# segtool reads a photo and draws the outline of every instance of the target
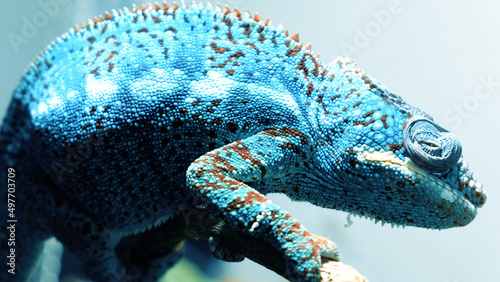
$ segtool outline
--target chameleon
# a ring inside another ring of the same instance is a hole
[[[461,145],[457,137],[439,125],[425,112],[410,105],[347,58],[339,57],[327,65],[311,51],[311,44],[301,44],[298,33],[290,35],[281,24],[277,26],[255,14],[212,5],[163,3],[108,12],[68,31],[51,43],[26,70],[15,90],[0,130],[1,178],[15,181],[15,206],[15,276],[6,256],[13,250],[2,241],[2,281],[24,281],[36,260],[45,240],[53,236],[80,259],[89,278],[95,281],[114,281],[113,273],[125,273],[142,281],[154,281],[181,258],[182,247],[160,258],[151,258],[146,269],[112,251],[117,242],[140,232],[151,232],[187,207],[201,207],[233,227],[268,241],[282,253],[286,268],[285,276],[292,281],[320,281],[321,256],[339,260],[337,245],[328,239],[311,233],[290,214],[266,198],[267,193],[283,193],[293,200],[344,211],[395,225],[439,229],[464,226],[471,222],[486,199],[486,194],[463,158]],[[215,254],[226,260],[239,260],[238,254],[225,249],[224,242],[211,242]],[[11,215],[4,190],[1,210],[2,220]]]

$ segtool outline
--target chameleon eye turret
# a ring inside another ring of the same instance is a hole
[[[404,141],[407,152],[412,161],[420,167],[431,172],[440,173],[451,169],[458,161],[462,154],[462,147],[457,137],[436,124],[432,121],[424,117],[414,116],[408,122],[404,131]]]

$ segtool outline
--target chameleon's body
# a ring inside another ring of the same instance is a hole
[[[21,279],[36,257],[37,248],[45,238],[55,236],[85,263],[88,276],[97,281],[113,279],[113,272],[121,272],[121,265],[112,250],[111,233],[130,234],[163,222],[184,206],[202,205],[227,223],[266,239],[282,250],[291,280],[314,280],[319,278],[320,255],[337,258],[335,244],[308,232],[292,217],[262,196],[270,192],[284,193],[293,199],[367,216],[397,224],[439,229],[466,225],[476,216],[476,208],[484,203],[485,195],[462,159],[459,144],[454,137],[437,126],[425,113],[408,105],[346,59],[341,58],[326,66],[280,27],[275,28],[244,13],[209,7],[202,9],[194,4],[189,8],[159,6],[111,14],[62,36],[28,69],[15,92],[0,132],[0,155],[4,182],[8,166],[16,169],[18,219],[17,278]],[[180,258],[175,253],[155,261],[149,273],[139,273],[132,267],[125,270],[132,275],[145,275],[144,281],[155,278]],[[5,246],[2,242],[2,278],[6,277]],[[7,210],[2,202],[2,215]]]

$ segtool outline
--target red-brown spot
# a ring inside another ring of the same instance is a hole
[[[281,128],[278,133],[277,128],[272,128],[264,130],[263,134],[274,137],[284,136],[287,137],[287,136],[298,137],[303,145],[308,144],[308,140],[307,136],[295,129],[285,128]]]
[[[310,97],[312,92],[313,92],[314,88],[314,86],[312,82],[311,81],[308,85],[306,94]]]
[[[242,142],[238,141],[238,142],[228,145],[226,145],[223,149],[223,150],[237,153],[244,160],[250,160],[251,164],[260,168],[261,170],[261,178],[264,178],[266,172],[265,168],[261,163],[259,159],[253,158],[250,151]]]
[[[152,18],[154,22],[155,23],[159,23],[163,21],[159,18],[160,17],[155,16],[152,16]]]
[[[177,32],[177,30],[175,28],[171,27],[168,28],[163,31],[165,32],[169,31],[174,33],[175,35]]]
[[[227,48],[218,47],[213,41],[210,45],[215,52],[220,54],[224,54],[223,53],[230,50],[231,49]]]
[[[107,24],[103,26],[101,30],[100,35],[101,35],[105,32],[107,28]]]
[[[373,110],[363,116],[363,118],[365,118],[373,116],[373,115],[375,111]]]
[[[100,74],[98,73],[99,67],[96,67],[94,70],[90,71],[90,73],[96,75],[94,76],[98,76]]]
[[[256,191],[251,191],[247,193],[247,195],[243,199],[240,197],[234,200],[230,203],[228,205],[225,210],[229,212],[232,211],[236,210],[240,207],[244,207],[251,206],[258,203],[263,203],[267,201],[267,198],[266,198],[261,194]]]
[[[400,145],[397,143],[395,143],[391,145],[388,145],[389,149],[390,150],[395,153],[395,152],[399,150],[399,149],[404,147],[404,145]]]
[[[257,51],[257,54],[261,53],[260,52],[260,51],[256,46],[255,44],[249,42],[245,42],[247,43],[244,43],[244,45],[248,45],[249,46]]]
[[[372,118],[369,122],[361,121],[363,122],[359,121],[353,121],[353,125],[360,125],[367,126],[372,123],[376,121]]]
[[[108,57],[108,58],[104,60],[104,62],[108,62],[108,61],[112,59],[110,58],[114,58],[112,57],[118,54],[118,52],[114,51],[112,51]]]
[[[387,115],[383,115],[381,118],[382,123],[383,121],[384,127],[385,129],[389,128],[389,125],[386,123]]]
[[[302,45],[300,42],[298,45],[296,45],[293,49],[289,49],[286,54],[287,56],[291,57],[296,55],[301,51]],[[287,40],[286,42],[288,42]]]

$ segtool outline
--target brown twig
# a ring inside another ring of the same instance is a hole
[[[224,242],[224,246],[269,269],[286,278],[285,273],[285,264],[282,254],[271,243],[253,236],[248,233],[239,231],[219,220],[205,210],[195,210],[191,209],[191,214],[186,218],[180,215],[175,216],[167,222],[147,232],[132,236],[120,242],[115,250],[120,257],[126,256],[132,259],[133,263],[142,267],[145,272],[149,266],[145,263],[155,258],[162,257],[180,245],[184,239],[192,238],[207,241],[212,236],[216,242]],[[352,267],[337,261],[331,261],[324,259],[321,271],[323,281],[341,282],[354,281],[368,281]]]

